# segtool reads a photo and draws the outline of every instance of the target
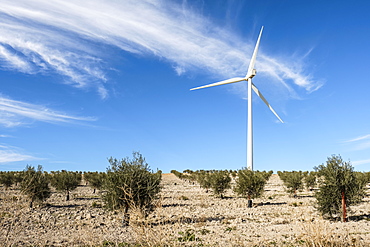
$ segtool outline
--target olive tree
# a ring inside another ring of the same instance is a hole
[[[107,208],[114,210],[124,210],[124,215],[123,224],[128,226],[130,217],[129,210],[134,210],[139,213],[142,217],[146,217],[154,208],[154,201],[160,191],[161,171],[155,172],[151,171],[143,156],[138,152],[134,152],[132,160],[128,157],[121,160],[115,159],[111,157],[109,160],[110,165],[107,169],[107,173],[104,186],[107,192],[103,197]]]
[[[234,188],[234,192],[248,199],[248,207],[252,207],[252,199],[258,198],[262,195],[264,191],[264,187],[267,181],[266,179],[267,175],[262,172],[254,171],[248,169],[238,170],[238,176],[236,180],[236,185]]]
[[[278,173],[282,181],[283,179],[284,184],[287,188],[287,191],[292,194],[295,198],[297,195],[297,191],[303,189],[303,185],[304,185],[303,181],[304,175],[302,172],[303,171],[295,171],[287,172],[289,171],[285,171],[282,173]]]
[[[346,222],[347,218],[347,208],[351,205],[357,204],[361,201],[365,194],[364,188],[366,184],[366,180],[362,179],[354,172],[350,162],[345,162],[340,156],[333,155],[327,159],[326,163],[314,168],[317,172],[319,180],[319,190],[315,194],[316,199],[318,204],[317,208],[322,215],[329,218],[333,218],[341,213],[342,222]]]
[[[87,181],[89,186],[93,188],[93,193],[97,192],[96,191],[96,189],[101,190],[103,185],[104,180],[106,176],[106,173],[98,172],[87,172],[85,173],[84,174],[84,180],[86,180]]]
[[[317,178],[316,173],[317,172],[311,171],[305,175],[304,180],[307,190],[311,190],[311,192],[316,185],[317,181],[316,182]]]
[[[20,184],[21,192],[25,194],[29,197],[30,201],[30,208],[32,208],[34,201],[38,201],[41,202],[50,197],[51,193],[49,185],[49,181],[47,175],[42,171],[42,167],[40,164],[37,169],[37,170],[32,166],[27,165],[22,175],[23,180]]]
[[[81,181],[81,177],[82,177],[80,173],[76,172],[61,170],[63,171],[57,171],[52,173],[51,178],[51,185],[57,190],[65,193],[66,195],[66,201],[69,201],[70,197],[70,192],[77,188]]]
[[[216,196],[220,196],[222,199],[225,192],[227,188],[228,190],[230,187],[231,179],[230,175],[228,171],[213,171],[212,173],[208,174],[210,183],[210,186],[213,192]]]
[[[206,193],[208,193],[208,192],[211,187],[211,182],[210,177],[211,179],[210,172],[208,171],[201,170],[203,171],[198,171],[196,177],[196,181],[199,183],[200,187],[206,190]]]

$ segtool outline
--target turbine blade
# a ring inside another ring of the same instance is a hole
[[[262,36],[262,32],[264,27],[262,25],[260,32],[256,45],[254,49],[254,51],[251,59],[250,62],[248,69],[248,71],[246,77],[247,78],[249,78],[253,73],[254,66],[256,59],[256,58],[258,51],[259,46],[261,37]]]
[[[245,80],[247,79],[240,77],[236,77],[238,78],[233,78],[229,79],[214,83],[198,87],[190,89],[191,90],[195,90],[205,88],[216,86],[227,84],[238,82]]]
[[[253,83],[252,84],[252,88],[256,94],[260,97],[273,113],[281,122],[281,123],[285,123],[282,120],[271,106],[261,93]]]

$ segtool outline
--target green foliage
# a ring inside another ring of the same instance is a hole
[[[203,228],[198,231],[201,235],[205,235],[210,233],[211,231],[205,228]]]
[[[278,174],[280,178],[284,183],[288,190],[287,191],[293,194],[294,194],[295,197],[298,189],[299,190],[303,189],[303,181],[304,175],[302,171],[295,171],[287,172],[289,171],[286,171],[282,172],[278,172]]]
[[[21,182],[23,181],[23,171],[19,171],[21,172],[14,172],[13,180],[16,186]]]
[[[191,171],[193,170],[187,169],[183,171],[183,173],[192,174],[195,172]]]
[[[264,177],[266,181],[268,181],[273,173],[273,172],[271,169],[270,171],[266,172],[268,171],[260,171],[262,172],[258,171],[263,177]]]
[[[96,191],[96,189],[101,190],[104,182],[104,180],[106,177],[106,173],[98,172],[85,172],[84,175],[84,180],[87,181],[89,186],[93,188],[93,193],[97,192]]]
[[[304,183],[305,181],[306,188],[311,190],[316,186],[317,182],[316,183],[317,179],[316,172],[312,171],[308,173],[307,173],[304,178]]]
[[[182,195],[179,197],[179,200],[188,200],[190,199],[186,196]]]
[[[229,172],[233,178],[236,178],[238,172],[235,170],[230,170]]]
[[[102,244],[103,247],[131,247],[142,246],[138,244],[133,244],[122,242],[117,243],[115,242],[104,240]]]
[[[354,172],[350,162],[344,162],[340,156],[334,156],[329,157],[325,164],[323,164],[315,168],[318,174],[320,181],[319,191],[315,195],[318,204],[317,208],[322,215],[329,218],[333,218],[342,212],[342,218],[344,222],[346,219],[346,207],[359,203],[365,195],[364,187],[366,183],[364,177]]]
[[[106,176],[104,187],[107,191],[103,198],[107,207],[112,210],[123,209],[127,215],[129,209],[136,210],[140,212],[145,218],[153,208],[153,203],[160,191],[161,173],[160,171],[153,173],[150,169],[143,156],[137,152],[133,152],[133,160],[127,157],[121,160],[110,158],[109,161],[110,165],[107,169],[107,178]]]
[[[102,208],[102,205],[99,203],[94,201],[92,204],[92,207],[97,208]]]
[[[21,192],[25,194],[29,197],[30,201],[30,205],[31,209],[34,201],[39,201],[41,202],[50,197],[51,193],[49,185],[49,181],[47,176],[42,172],[42,167],[43,166],[39,165],[36,171],[34,167],[26,165],[26,168],[23,173],[23,179],[20,185],[21,189]]]
[[[256,171],[252,171],[247,169],[243,169],[238,171],[238,177],[236,180],[236,185],[234,189],[235,193],[242,196],[247,197],[250,201],[250,199],[254,199],[259,197],[263,194],[264,190],[264,187],[267,181],[266,178],[267,177],[265,173]]]
[[[370,172],[364,172],[364,174],[367,180],[367,183],[370,183]]]
[[[199,184],[201,188],[205,189],[208,194],[208,191],[211,187],[212,186],[211,181],[210,173],[206,171],[199,171],[196,176],[196,180]]]
[[[236,226],[232,226],[234,227],[227,227],[224,232],[226,232],[230,233],[232,231],[236,230]]]
[[[6,190],[13,185],[15,181],[15,177],[13,172],[0,172],[0,184],[1,184],[5,187],[5,191]]]
[[[181,179],[182,179],[182,173],[181,173],[176,170],[171,170],[171,173],[175,175],[177,177]]]
[[[51,179],[51,184],[56,190],[67,193],[66,194],[66,200],[67,202],[70,198],[69,192],[70,192],[77,188],[81,181],[82,177],[80,173],[62,170],[63,171],[60,171],[52,172]]]
[[[208,174],[211,187],[212,190],[215,195],[220,197],[223,198],[223,194],[225,193],[226,189],[228,189],[230,188],[231,178],[228,172],[229,171],[213,171],[212,173]]]
[[[190,229],[188,229],[184,232],[180,232],[178,233],[182,236],[180,237],[178,237],[178,241],[181,242],[196,241],[200,241],[202,240],[197,237],[196,236],[194,231]]]

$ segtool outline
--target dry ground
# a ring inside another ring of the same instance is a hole
[[[122,212],[110,212],[100,207],[102,203],[99,192],[93,194],[91,188],[82,185],[72,192],[72,199],[66,203],[64,194],[54,192],[45,204],[29,210],[27,199],[14,188],[7,190],[0,188],[0,246],[109,246],[127,246],[122,243],[130,243],[145,244],[149,246],[370,246],[370,194],[365,198],[363,203],[352,207],[348,223],[324,221],[314,208],[315,202],[312,191],[303,191],[299,193],[299,198],[292,198],[286,193],[282,183],[277,175],[273,175],[268,182],[264,196],[254,201],[254,208],[246,208],[247,201],[243,198],[239,198],[230,190],[227,194],[225,199],[215,198],[211,193],[207,193],[196,184],[178,179],[172,174],[163,174],[161,198],[155,211],[145,222],[137,221],[133,216],[130,227],[123,227],[121,222]]]

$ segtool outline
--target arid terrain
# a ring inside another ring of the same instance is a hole
[[[154,212],[145,220],[136,219],[132,214],[130,226],[126,227],[122,226],[122,213],[107,211],[102,207],[101,190],[94,194],[91,188],[83,184],[71,193],[71,201],[65,201],[65,194],[54,192],[44,204],[31,209],[26,197],[14,186],[6,190],[0,186],[0,246],[130,246],[127,244],[150,246],[370,246],[370,197],[368,189],[367,196],[361,204],[351,207],[348,223],[325,221],[315,209],[315,199],[312,191],[300,191],[297,198],[293,198],[286,192],[281,180],[274,174],[267,183],[263,197],[253,200],[253,208],[247,208],[247,199],[237,197],[230,189],[224,199],[217,198],[192,182],[181,180],[172,174],[163,174],[161,198]]]

